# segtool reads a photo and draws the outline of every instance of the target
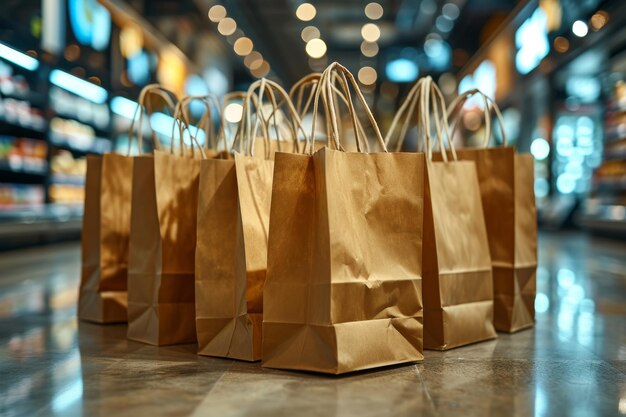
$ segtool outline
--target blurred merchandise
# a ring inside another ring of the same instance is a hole
[[[63,150],[58,150],[52,157],[51,164],[52,183],[59,184],[57,183],[80,185],[84,184],[86,171],[86,161],[85,157],[77,158],[74,157],[71,152]]]
[[[16,172],[21,172],[39,174],[44,175],[47,170],[47,145],[44,141],[31,139],[0,135],[0,169],[8,170]]]
[[[626,82],[626,54],[622,54],[613,61],[607,87],[606,109],[604,118],[605,144],[603,161],[593,174],[592,191],[589,198],[585,202],[581,218],[583,225],[589,228],[612,233],[626,233]]]
[[[111,150],[111,141],[104,138],[97,137],[94,128],[88,125],[79,122],[75,120],[63,119],[55,116],[50,122],[50,140],[53,145],[65,146],[75,150],[86,151],[94,153],[104,153]]]
[[[86,160],[84,157],[78,158],[74,157],[71,152],[63,150],[59,150],[52,156],[51,163],[51,184],[49,190],[50,198],[51,202],[60,203],[82,203],[84,196],[84,188],[86,169]]]
[[[7,209],[13,209],[21,207],[35,206],[43,204],[45,200],[45,196],[44,187],[39,185],[33,185],[11,184],[0,183],[0,210]]]
[[[107,104],[98,104],[75,95],[57,87],[51,87],[50,92],[50,106],[55,113],[62,116],[71,118],[83,123],[89,124],[99,129],[107,129],[109,124],[110,116],[109,109]]]
[[[55,203],[78,204],[82,204],[84,197],[84,186],[73,185],[67,184],[52,184],[49,188],[49,193],[51,202]]]
[[[30,102],[24,100],[12,98],[4,98],[0,97],[0,118],[6,122],[22,127],[38,131],[42,131],[45,127],[46,123],[43,113],[40,109],[33,107]]]

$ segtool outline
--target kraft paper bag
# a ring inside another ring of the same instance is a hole
[[[201,160],[177,155],[162,151],[155,151],[154,156],[139,156],[134,160],[128,286],[128,338],[153,345],[168,345],[195,342],[195,313],[194,280],[198,183]]]
[[[267,247],[274,162],[267,153],[257,157],[250,155],[256,147],[252,142],[243,144],[245,155],[235,151],[234,159],[224,160],[204,160],[201,164],[199,187],[196,258],[196,328],[200,355],[218,356],[250,361],[261,360],[263,289],[267,267]],[[287,98],[286,93],[276,84],[264,79],[251,84],[244,106],[244,115],[234,145],[239,144],[239,137],[255,138],[253,121],[248,115],[254,102],[263,103],[263,93],[271,94],[275,92]],[[256,105],[257,117],[265,120],[267,114],[261,115],[260,108]],[[290,140],[294,140],[293,129]],[[259,95],[254,94],[258,87]]]
[[[390,134],[406,111],[406,124],[415,116],[409,109],[415,109],[418,117],[418,125],[423,133],[427,155],[426,162],[423,263],[424,270],[423,287],[424,311],[424,348],[429,349],[444,350],[494,338],[496,334],[493,324],[493,291],[491,261],[475,162],[457,160],[450,140],[452,157],[448,157],[447,152],[441,153],[442,161],[433,160],[432,151],[434,141],[430,134],[431,115],[435,122],[440,149],[444,149],[443,134],[448,131],[443,96],[430,77],[425,77],[413,87],[392,123]],[[407,132],[404,126],[400,132]]]
[[[111,154],[87,157],[87,167],[82,239],[82,264],[81,281],[79,289],[78,312],[79,319],[102,323],[127,322],[127,279],[133,159],[130,155],[131,145],[134,135],[134,122],[140,108],[139,118],[142,119],[144,106],[150,109],[161,102],[170,103],[170,97],[162,91],[158,85],[152,84],[144,87],[139,96],[140,105],[135,113],[129,134],[129,148],[126,156]],[[142,148],[141,133],[137,137],[140,153]]]
[[[127,322],[127,289],[128,247],[130,223],[132,174],[133,164],[132,158],[113,154],[107,154],[100,156],[88,156],[85,189],[85,201],[82,234],[82,268],[79,292],[78,313],[79,319],[101,323]]]
[[[270,220],[267,281],[264,288],[263,367],[311,371],[338,374],[388,365],[422,360],[422,314],[421,279],[422,217],[424,199],[423,154],[363,153],[364,144],[360,144],[360,152],[355,154],[325,147],[311,155],[276,153]],[[327,104],[332,123],[332,137],[337,149],[341,149],[334,106],[329,100],[328,73],[339,70],[352,83],[372,122],[372,116],[351,74],[335,62],[324,72],[319,93]],[[374,121],[373,127],[382,148],[386,150]]]
[[[534,326],[534,300],[536,291],[537,243],[537,227],[534,191],[534,161],[531,155],[517,154],[513,148],[506,146],[506,136],[502,128],[502,118],[496,104],[477,90],[470,90],[457,98],[448,108],[449,117],[471,96],[475,94],[482,95],[484,99],[485,121],[486,127],[483,148],[461,149],[456,151],[460,160],[473,160],[476,164],[492,263],[494,292],[494,324],[497,331],[512,332]],[[504,146],[496,148],[487,148],[490,140],[491,124],[489,114],[489,103],[491,103],[500,122]]]
[[[191,136],[193,153],[183,144],[185,120],[180,120],[174,124],[180,127],[178,139],[180,152],[177,156],[173,150],[176,139],[172,135],[170,151],[155,150],[153,155],[135,157],[133,169],[132,205],[130,229],[128,288],[128,330],[127,335],[129,339],[155,345],[165,345],[195,342],[195,311],[194,282],[198,181],[201,160],[197,156],[198,150],[206,154],[194,144],[195,139]],[[174,113],[176,121],[180,117],[181,105],[177,104]]]

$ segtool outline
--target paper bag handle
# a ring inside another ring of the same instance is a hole
[[[127,156],[130,156],[132,139],[135,132],[135,122],[137,119],[137,113],[139,113],[137,139],[138,151],[141,155],[143,147],[143,122],[144,112],[151,113],[151,108],[146,101],[150,94],[157,95],[163,99],[170,111],[174,110],[176,106],[176,97],[174,93],[164,88],[158,84],[150,84],[143,87],[140,93],[137,107],[135,109],[129,130],[129,136],[127,152]],[[155,149],[160,149],[161,145],[157,136],[153,130],[151,130],[153,141],[153,145]]]
[[[244,152],[254,157],[254,146],[256,139],[256,133],[260,124],[265,123],[272,118],[278,142],[279,149],[280,151],[280,136],[276,119],[276,115],[279,108],[279,104],[276,100],[276,92],[283,100],[280,104],[286,103],[288,110],[288,120],[295,149],[299,152],[299,147],[297,134],[298,130],[305,132],[302,128],[300,117],[286,91],[278,84],[265,78],[253,82],[247,91],[243,106],[243,113],[241,123],[239,124],[233,145],[233,150],[237,151],[243,136],[246,135],[244,147]],[[264,92],[269,99],[273,109],[268,118],[265,117],[265,113],[262,105]],[[255,107],[257,116],[254,129],[250,129],[252,124],[251,108],[256,96],[257,103]],[[267,149],[268,157],[270,151],[268,145]],[[258,95],[254,94],[257,89],[259,90]],[[269,140],[269,135],[266,134],[266,139]]]
[[[219,148],[219,144],[223,142],[224,150],[229,154],[230,147],[228,145],[228,140],[226,136],[226,128],[231,125],[226,119],[225,112],[225,108],[230,104],[241,100],[242,104],[246,97],[246,93],[241,91],[237,91],[228,93],[223,96],[220,108],[221,118],[220,123],[220,127],[218,131],[216,145],[216,152]],[[237,127],[243,119],[243,112],[242,116],[239,122],[237,122]]]
[[[367,115],[369,121],[373,129],[379,144],[385,153],[387,149],[375,119],[352,73],[343,66],[336,62],[328,66],[322,74],[315,96],[313,114],[313,120],[311,134],[312,139],[315,131],[320,95],[328,105],[328,116],[331,122],[330,124],[332,136],[336,149],[343,150],[339,135],[338,123],[335,101],[333,98],[333,81],[339,80],[348,104],[348,110],[352,119],[355,133],[357,138],[357,148],[358,152],[363,152],[358,133],[359,131],[357,118],[350,92],[349,86],[352,86]],[[334,80],[330,76],[336,72],[339,76]],[[314,153],[314,146],[310,146],[310,154]]]
[[[430,109],[431,97],[433,106],[434,122],[436,130],[437,140],[442,156],[444,162],[448,162],[447,151],[444,145],[444,135],[446,139],[454,161],[458,159],[449,129],[448,120],[446,116],[446,109],[445,100],[441,91],[433,80],[429,75],[424,82],[427,87],[424,91],[423,99],[425,111],[422,112],[423,122],[426,128],[426,144],[428,148],[428,153],[429,159],[432,159],[432,150],[435,144],[430,135],[430,122],[428,114]]]
[[[455,132],[458,125],[458,120],[460,117],[462,105],[471,97],[476,94],[480,95],[483,100],[483,115],[485,123],[485,132],[482,147],[488,148],[491,136],[491,117],[490,113],[492,107],[498,121],[499,127],[503,140],[503,146],[507,146],[507,137],[504,128],[504,122],[502,114],[496,102],[478,89],[471,89],[457,96],[449,105],[447,111],[448,120],[458,109],[459,113],[452,124],[452,135]]]
[[[290,90],[289,95],[292,100],[297,111],[301,118],[307,113],[315,97],[315,93],[320,84],[322,73],[312,73],[297,81]],[[359,119],[357,117],[357,129],[354,135],[361,135],[355,139],[365,142],[367,151],[369,151],[369,147],[363,127]],[[331,131],[328,106],[325,106],[325,111],[327,115],[326,119],[326,124],[327,146],[330,146],[331,137],[332,135]],[[346,107],[350,107],[348,101],[343,93],[337,88],[333,81],[332,86],[335,96],[340,98]],[[314,147],[315,137],[310,138],[311,143],[305,134],[306,147],[305,152],[309,145]],[[310,86],[310,91],[307,99],[303,106],[303,95]],[[326,94],[322,91],[323,104],[327,102]],[[334,78],[337,79],[338,75],[334,73]]]
[[[406,133],[410,124],[410,120],[416,109],[419,100],[415,98],[417,93],[421,90],[424,78],[421,78],[412,86],[393,119],[389,129],[384,138],[386,145],[389,145],[391,139],[402,116],[406,113],[406,117],[401,125],[398,139],[396,145],[395,152],[399,152],[405,139]],[[420,111],[420,107],[417,108],[418,115],[421,119]]]
[[[185,106],[188,96],[186,96],[177,103],[174,114],[174,122],[172,127],[170,153],[175,155],[174,144],[174,132],[177,125],[179,129],[179,148],[180,156],[185,156],[184,134],[185,130],[189,131],[190,141],[191,156],[195,157],[195,149],[197,146],[200,151],[202,159],[206,159],[206,154],[202,146],[200,146],[196,139],[195,135],[193,135],[189,129],[189,123],[183,115]]]
[[[385,141],[388,145],[403,115],[404,119],[400,127],[400,135],[396,144],[396,151],[400,151],[409,126],[413,117],[417,118],[418,137],[421,131],[423,138],[424,150],[428,159],[432,161],[432,152],[434,143],[431,132],[431,104],[432,106],[432,118],[434,122],[437,141],[441,149],[444,162],[448,161],[447,153],[444,144],[444,135],[447,138],[453,160],[457,159],[455,148],[452,142],[446,117],[446,107],[443,95],[431,77],[427,76],[417,81],[409,91],[404,101],[398,110],[385,137]]]
[[[215,110],[219,115],[220,106],[218,98],[212,94],[206,94],[208,95],[194,96],[186,96],[181,99],[182,104],[182,117],[188,126],[190,122],[189,106],[187,104],[195,101],[199,101],[205,106],[205,110],[202,114],[198,121],[195,136],[203,127],[206,139],[205,145],[206,149],[215,149],[217,144],[216,141],[213,113],[212,106],[217,110]]]

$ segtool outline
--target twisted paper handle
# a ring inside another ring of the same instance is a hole
[[[327,103],[328,111],[327,115],[330,119],[331,136],[336,149],[344,151],[339,135],[336,99],[334,91],[336,91],[334,84],[338,80],[348,105],[348,111],[352,119],[354,129],[357,139],[357,152],[364,152],[363,148],[368,149],[368,145],[363,146],[362,142],[364,138],[359,134],[359,123],[352,99],[349,86],[351,85],[363,107],[381,148],[384,152],[388,152],[377,123],[353,75],[344,67],[335,61],[323,72],[319,82],[319,87],[316,89],[314,102],[311,138],[313,138],[315,132],[320,96]],[[309,150],[311,155],[314,150],[312,145]],[[339,75],[333,79],[333,74]]]
[[[486,149],[489,145],[491,134],[491,117],[490,113],[492,108],[496,115],[503,140],[503,146],[507,146],[507,139],[504,127],[504,121],[500,109],[495,101],[477,89],[472,89],[461,94],[452,101],[448,107],[447,112],[448,120],[456,111],[461,109],[463,104],[471,97],[476,94],[480,95],[483,101],[483,115],[485,123],[485,133],[482,147]],[[452,124],[452,133],[454,134],[460,117],[460,110]]]
[[[174,93],[164,88],[158,84],[149,84],[142,89],[139,96],[138,105],[135,109],[129,130],[129,136],[127,152],[127,156],[130,156],[132,140],[135,132],[135,122],[137,119],[137,113],[139,113],[137,139],[138,152],[141,154],[143,147],[143,119],[145,111],[150,114],[152,110],[147,99],[151,94],[157,95],[163,99],[170,111],[174,112],[176,105],[176,97]],[[155,149],[161,149],[161,144],[155,132],[151,130],[153,141],[153,145]]]
[[[304,133],[299,115],[287,93],[279,84],[267,79],[263,78],[254,82],[247,91],[243,106],[243,114],[241,123],[239,124],[233,145],[233,150],[237,151],[243,140],[244,152],[254,157],[254,146],[259,126],[263,127],[263,124],[272,119],[278,142],[279,150],[281,145],[280,136],[278,129],[278,124],[276,118],[279,108],[283,103],[287,105],[289,126],[292,140],[294,144],[294,148],[299,151],[297,132],[300,131]],[[272,106],[272,111],[266,119],[262,104],[264,93],[266,94]],[[255,104],[256,110],[256,119],[254,127],[252,129],[252,105]],[[280,105],[276,99],[276,95],[282,99]],[[269,141],[269,136],[267,133],[263,136]],[[269,157],[269,146],[267,146],[267,153],[266,157]],[[258,90],[258,96],[254,91]]]

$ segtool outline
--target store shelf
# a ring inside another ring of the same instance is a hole
[[[82,120],[74,115],[69,113],[61,112],[54,112],[52,117],[56,117],[61,118],[65,120],[71,120],[93,128],[97,135],[103,135],[108,134],[108,129],[105,127],[97,125],[95,122],[88,120]]]
[[[45,164],[39,168],[24,166],[18,168],[6,161],[0,159],[0,171],[13,174],[25,175],[36,176],[45,176],[47,173],[47,164]]]
[[[31,126],[25,125],[14,121],[10,121],[0,117],[0,126],[4,126],[6,128],[11,129],[12,133],[17,136],[32,136],[36,139],[43,139],[48,126],[44,125],[42,128]]]
[[[15,237],[24,237],[28,235],[39,235],[44,234],[48,235],[62,233],[77,233],[81,230],[83,209],[82,204],[71,205],[59,204],[47,204],[39,206],[17,206],[10,208],[4,208],[0,209],[0,239]]]
[[[27,101],[29,103],[34,107],[41,108],[45,107],[45,102],[44,97],[39,94],[33,92],[29,92],[24,94],[11,93],[1,92],[0,95],[4,98],[9,98],[17,100]]]
[[[112,144],[110,140],[103,138],[97,138],[89,139],[93,142],[88,146],[78,146],[71,144],[78,139],[72,137],[59,134],[54,132],[50,132],[50,144],[55,147],[83,155],[90,153],[102,154],[110,151]]]
[[[51,179],[51,183],[56,184],[71,185],[84,186],[85,182],[85,178],[84,176],[53,173]]]

